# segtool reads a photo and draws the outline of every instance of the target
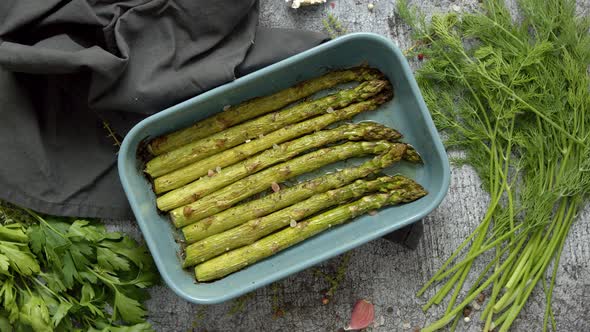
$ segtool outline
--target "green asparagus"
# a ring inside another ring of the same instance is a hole
[[[400,149],[398,145],[393,148],[356,167],[351,167],[332,173],[320,176],[268,195],[262,198],[245,203],[208,217],[198,222],[188,225],[182,229],[186,243],[192,243],[240,225],[249,220],[265,216],[273,212],[306,199],[316,194],[340,187],[353,181],[379,172],[401,159],[407,149]]]
[[[402,176],[391,177],[385,176],[372,181],[358,180],[344,187],[322,193],[264,217],[251,220],[239,226],[189,245],[185,250],[186,256],[184,263],[184,268],[192,266],[219,255],[224,252],[250,244],[263,237],[289,225],[294,226],[296,222],[308,217],[331,206],[343,203],[351,199],[360,197],[367,193],[377,191],[386,192],[415,185],[415,182]]]
[[[230,166],[217,173],[200,179],[157,198],[157,207],[163,211],[168,211],[195,201],[221,188],[275,164],[288,160],[306,151],[339,141],[344,140],[356,141],[361,140],[371,141],[376,140],[391,140],[399,137],[398,132],[380,124],[367,122],[356,124],[344,124],[334,129],[321,131],[284,143],[241,162]]]
[[[407,149],[404,155],[403,159],[409,162],[414,163],[422,163],[423,161],[421,157],[414,147],[409,144],[408,143],[407,148]]]
[[[384,76],[376,70],[362,67],[352,68],[353,69],[334,71],[326,74],[300,83],[294,86],[271,95],[252,99],[237,105],[231,106],[225,111],[216,115],[198,122],[189,127],[154,139],[148,145],[148,151],[153,155],[159,155],[173,150],[196,140],[201,139],[253,118],[272,112],[300,99],[307,97],[319,91],[331,88],[343,83],[354,81],[366,81],[380,79]]]
[[[233,250],[200,264],[195,267],[195,274],[198,281],[209,281],[221,278],[272,255],[315,235],[329,228],[343,223],[365,213],[390,205],[413,201],[425,195],[425,190],[417,184],[411,188],[399,189],[386,193],[382,193],[366,196],[356,201],[333,209],[298,223],[295,227],[289,227],[270,235],[247,246]]]
[[[335,122],[351,118],[357,114],[375,109],[380,104],[388,100],[383,94],[367,101],[354,104],[338,111],[319,116],[312,119],[282,128],[249,143],[238,146],[194,163],[162,176],[154,179],[154,191],[158,194],[166,192],[180,187],[210,173],[219,167],[224,167],[231,165],[257,153],[281,143],[315,131],[320,130]],[[396,138],[401,138],[400,133]]]
[[[171,219],[176,227],[182,227],[229,208],[234,204],[246,198],[272,187],[278,187],[277,183],[320,168],[324,166],[338,161],[369,154],[379,154],[397,145],[405,151],[406,145],[402,143],[392,143],[385,141],[375,142],[349,142],[344,144],[315,151],[296,158],[251,175],[197,201],[183,207],[177,208],[171,211]]]
[[[268,114],[247,122],[240,124],[208,137],[193,142],[158,156],[147,162],[145,172],[152,177],[157,177],[233,147],[244,142],[268,133],[283,127],[324,113],[329,110],[342,108],[356,102],[365,100],[374,96],[387,88],[390,92],[388,81],[376,80],[362,83],[354,89],[346,89],[317,100],[297,105],[290,108]]]

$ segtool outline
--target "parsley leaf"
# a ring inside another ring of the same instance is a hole
[[[99,266],[107,270],[112,271],[122,270],[123,271],[129,271],[130,267],[128,261],[117,254],[108,248],[100,247],[97,250],[97,257]]]
[[[124,320],[128,322],[135,323],[142,322],[146,313],[139,302],[127,296],[121,292],[115,290],[115,296],[114,305],[113,312],[114,310],[113,316],[115,316],[118,312]]]
[[[40,266],[34,258],[28,248],[29,247],[20,247],[15,244],[9,243],[0,243],[0,253],[4,254],[11,267],[19,273],[27,276],[40,271]]]

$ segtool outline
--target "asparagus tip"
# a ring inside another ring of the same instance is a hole
[[[403,159],[409,162],[413,163],[422,164],[423,162],[422,158],[412,145],[408,144],[406,144],[407,146],[406,150],[404,154]]]
[[[360,77],[365,80],[370,80],[375,79],[386,80],[386,78],[384,74],[378,70],[377,69],[368,67],[368,65],[362,65],[358,67],[358,73]]]
[[[413,180],[401,175],[397,175],[393,176],[387,176],[381,177],[377,179],[381,182],[381,186],[379,191],[384,192],[388,192],[400,189],[414,186],[416,184]]]
[[[428,193],[421,185],[413,181],[412,180],[412,184],[408,186],[408,188],[402,190],[402,202],[406,203],[414,201],[418,199],[427,195]],[[394,195],[392,195],[391,200],[395,200]]]
[[[378,95],[377,94],[373,100],[379,105],[383,104],[389,101],[393,98],[393,90],[387,81],[386,85],[381,92]]]
[[[394,144],[386,151],[380,155],[375,157],[373,160],[376,163],[382,168],[386,167],[397,161],[399,161],[404,154],[407,148],[407,144],[403,144]]]
[[[361,122],[355,125],[362,129],[363,138],[371,140],[382,140],[395,141],[401,138],[402,136],[399,132],[394,129],[388,127],[378,123],[374,122]]]

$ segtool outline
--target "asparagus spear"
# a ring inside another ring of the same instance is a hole
[[[302,82],[294,86],[271,95],[252,99],[230,108],[224,112],[198,122],[189,127],[154,139],[148,145],[148,151],[155,156],[173,150],[194,141],[214,134],[232,126],[279,109],[299,99],[304,98],[322,90],[331,88],[343,83],[354,81],[364,81],[382,79],[383,75],[376,70],[361,67],[344,70],[334,71],[319,77]]]
[[[305,151],[342,140],[349,140],[353,141],[360,140],[391,140],[399,137],[397,131],[376,123],[361,123],[357,124],[345,124],[334,129],[317,132],[292,141],[286,142],[275,148],[267,150],[242,162],[229,166],[219,173],[201,179],[167,193],[157,199],[157,205],[160,210],[165,211],[191,203],[223,187],[275,164],[288,160]]]
[[[349,142],[344,144],[315,151],[277,165],[249,176],[197,201],[185,206],[172,210],[170,214],[173,222],[177,227],[181,227],[229,208],[243,199],[277,185],[277,183],[320,168],[324,166],[338,161],[369,154],[379,154],[397,145],[405,151],[406,145],[402,143],[392,143],[383,141],[375,142]]]
[[[271,194],[262,198],[239,205],[182,228],[185,240],[189,244],[240,225],[248,220],[261,217],[325,191],[340,187],[358,179],[377,173],[401,159],[404,152],[403,146],[396,145],[391,149],[378,156],[356,167],[346,168],[337,172],[323,175]]]
[[[154,191],[158,194],[178,188],[205,175],[219,167],[226,167],[273,146],[308,133],[322,129],[331,124],[341,120],[348,119],[362,112],[373,110],[381,104],[389,99],[387,94],[382,94],[367,101],[354,104],[338,111],[319,116],[306,121],[302,122],[279,129],[259,139],[256,139],[247,144],[243,144],[238,146],[194,163],[162,176],[154,179]],[[401,138],[401,134],[397,133],[395,139]]]
[[[394,190],[388,193],[382,193],[366,196],[356,201],[333,209],[298,223],[295,227],[290,227],[268,236],[252,244],[226,253],[196,266],[195,274],[198,281],[208,281],[218,279],[272,255],[319,233],[329,228],[343,223],[365,213],[390,205],[413,201],[425,195],[425,191],[420,185],[416,184],[407,188]]]
[[[185,250],[186,256],[184,263],[184,268],[192,266],[219,255],[226,251],[254,243],[255,241],[284,227],[295,223],[329,207],[343,203],[351,199],[360,197],[369,192],[381,191],[386,192],[415,185],[415,182],[402,176],[391,177],[385,176],[372,181],[358,180],[344,187],[322,193],[264,217],[251,220],[239,226],[189,245]]]
[[[271,113],[233,127],[203,139],[198,140],[156,157],[149,161],[146,165],[145,172],[153,177],[157,177],[240,144],[247,140],[259,137],[259,135],[268,133],[283,127],[326,112],[329,108],[336,109],[345,107],[355,102],[365,100],[384,90],[390,84],[386,81],[377,80],[362,83],[354,89],[347,89],[314,101],[297,105],[287,109]]]

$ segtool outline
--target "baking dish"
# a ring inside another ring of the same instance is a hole
[[[341,37],[262,69],[174,106],[147,118],[135,126],[126,136],[119,151],[118,166],[120,179],[137,221],[163,280],[175,293],[190,302],[202,304],[218,303],[234,298],[326,260],[421,219],[439,205],[448,190],[450,174],[448,160],[443,146],[406,59],[392,41],[375,34],[365,33],[356,33]],[[154,194],[142,171],[142,165],[137,156],[138,149],[143,141],[189,125],[200,119],[222,111],[225,105],[233,105],[254,97],[270,94],[331,70],[366,64],[382,71],[392,83],[394,91],[393,100],[381,106],[378,110],[359,115],[352,121],[373,120],[397,129],[404,134],[404,141],[412,144],[424,159],[424,165],[418,166],[401,163],[387,170],[388,174],[399,173],[409,176],[425,187],[429,195],[409,204],[385,208],[374,216],[362,216],[347,224],[334,228],[249,267],[217,281],[206,283],[196,283],[193,269],[183,271],[179,258],[181,235],[171,224],[166,215],[159,214],[156,207]]]

